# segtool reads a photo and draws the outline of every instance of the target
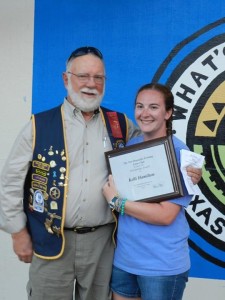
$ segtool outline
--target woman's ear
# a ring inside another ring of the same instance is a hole
[[[169,120],[172,115],[172,111],[173,113],[172,109],[168,109],[170,110],[166,111],[165,120]]]

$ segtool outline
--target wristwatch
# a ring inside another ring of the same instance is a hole
[[[114,196],[114,199],[113,197],[109,203],[110,208],[113,210],[115,207],[115,203],[117,199],[118,201],[118,197],[116,196]]]

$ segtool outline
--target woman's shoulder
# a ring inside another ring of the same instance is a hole
[[[143,142],[143,135],[140,135],[132,138],[128,141],[126,146],[127,146]]]
[[[174,135],[173,134],[172,138],[175,149],[176,148],[189,150],[188,146],[181,140],[177,137]]]

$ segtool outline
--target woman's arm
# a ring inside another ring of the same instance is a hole
[[[145,222],[157,225],[167,225],[171,224],[176,217],[179,212],[181,208],[179,205],[166,201],[158,203],[154,203],[136,202],[127,200],[124,207],[126,214],[133,217]],[[104,185],[103,189],[103,193],[108,203],[110,203],[113,198],[117,195],[117,191],[114,183],[112,175],[110,174],[108,182]],[[118,207],[119,210],[122,207]],[[122,203],[119,204],[122,205]]]

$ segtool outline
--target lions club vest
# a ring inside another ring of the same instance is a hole
[[[57,259],[63,254],[65,243],[64,233],[63,230],[65,218],[67,188],[68,190],[69,166],[64,121],[64,112],[63,107],[61,105],[50,110],[36,114],[32,116],[33,128],[33,158],[25,181],[24,190],[24,209],[27,216],[27,226],[32,238],[33,246],[35,255],[44,259]],[[104,123],[107,129],[113,149],[124,147],[126,143],[128,134],[127,118],[124,114],[118,113],[101,107],[100,112]]]

